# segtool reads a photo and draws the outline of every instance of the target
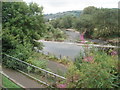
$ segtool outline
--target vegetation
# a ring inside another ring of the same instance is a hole
[[[64,32],[63,33],[60,29],[56,29],[54,28],[50,25],[46,23],[45,23],[42,11],[43,9],[43,7],[39,7],[36,3],[31,3],[28,5],[24,2],[3,2],[2,9],[3,7],[2,14],[3,14],[2,21],[2,31],[3,29],[2,38],[2,52],[8,54],[12,56],[20,59],[26,61],[31,55],[35,53],[34,51],[34,47],[38,47],[36,48],[41,49],[43,48],[43,44],[39,42],[36,42],[36,40],[38,40],[42,38],[46,38],[44,39],[49,40],[53,39],[59,41],[63,41],[65,37]],[[11,61],[11,62],[3,57],[4,61],[3,59],[4,66],[5,65],[9,67],[14,69],[17,68],[13,65],[15,65],[15,61]],[[31,59],[32,63],[36,63],[36,61],[32,61]]]
[[[3,45],[2,44],[3,48],[2,47],[3,52],[8,53],[6,54],[14,55],[14,56],[19,58],[23,60],[27,59],[32,53],[33,47],[37,46],[40,49],[42,49],[42,45],[41,44],[34,41],[40,39],[41,36],[43,36],[43,34],[45,31],[45,26],[42,11],[42,7],[37,7],[39,6],[35,3],[32,3],[28,5],[24,2],[7,2],[3,2],[3,6],[2,15],[3,13],[2,21],[3,33],[2,37]]]
[[[77,18],[74,16],[68,15],[60,18],[58,18],[54,20],[49,21],[50,23],[51,24],[52,24],[54,28],[72,28],[74,23],[74,20]]]
[[[2,81],[3,79],[3,86],[6,88],[22,88],[21,87],[17,85],[4,76],[3,75]],[[21,89],[21,90],[22,90],[23,89]]]
[[[120,36],[119,34],[118,25],[118,9],[114,9],[110,8],[112,9],[104,8],[97,8],[93,6],[90,6],[85,8],[84,9],[79,16],[80,17],[76,17],[72,15],[65,15],[62,17],[54,19],[50,21],[49,21],[53,26],[55,28],[72,28],[76,29],[80,32],[82,32],[86,30],[85,37],[90,38],[106,39],[107,36],[107,39],[112,38],[116,38]]]
[[[49,55],[47,55],[40,53],[35,53],[29,58],[33,58],[34,56],[34,59],[30,59],[26,60],[30,63],[31,63],[35,65],[39,67],[42,67],[43,66],[44,69],[46,67],[46,63],[48,60],[55,61],[64,65],[70,66],[69,65],[71,64],[69,63],[73,63],[65,57],[64,57],[60,59],[59,59],[55,56],[49,53]],[[45,62],[43,63],[45,64],[41,65],[36,65],[38,63],[35,64],[34,61],[35,61],[39,63]],[[32,63],[32,62],[33,62],[34,63]]]
[[[51,42],[51,40],[58,41],[64,41],[66,39],[66,35],[62,30],[58,28],[54,28],[51,24],[48,23],[46,28],[47,28],[46,36],[45,34],[43,38],[46,40],[50,40]]]
[[[118,18],[117,9],[112,9],[102,8],[98,8],[91,6],[90,7],[86,7],[83,11],[83,12],[76,22],[75,27],[77,29],[81,32],[85,30],[87,30],[86,35],[84,36],[91,38],[104,38],[109,37],[107,38],[113,37],[111,38],[115,37],[118,37],[119,35],[118,30],[118,26],[116,25],[118,25],[117,21],[118,23]]]
[[[52,14],[45,14],[44,16],[46,20],[48,20],[52,19],[53,20],[54,19],[61,18],[65,16],[71,15],[75,17],[79,17],[82,11],[80,10],[75,10],[71,11],[68,11],[60,13]]]
[[[80,15],[79,17],[75,17],[74,15],[69,15],[45,22],[42,11],[44,7],[40,7],[35,3],[31,3],[28,5],[24,2],[3,2],[2,19],[2,26],[3,30],[2,37],[2,42],[3,49],[2,47],[2,52],[8,54],[12,56],[20,59],[36,66],[46,69],[46,60],[51,60],[56,61],[65,65],[69,65],[70,66],[69,70],[67,74],[67,78],[66,82],[61,82],[61,84],[57,86],[59,87],[80,88],[116,88],[120,86],[118,82],[119,74],[118,75],[117,65],[118,59],[117,52],[112,50],[107,53],[98,50],[88,51],[88,47],[87,49],[85,49],[87,53],[86,52],[84,56],[81,56],[84,54],[81,54],[77,57],[75,62],[73,63],[72,63],[66,59],[68,58],[59,59],[53,55],[45,55],[41,53],[35,53],[34,48],[35,46],[39,49],[43,49],[43,44],[41,43],[36,42],[36,40],[43,39],[47,40],[62,41],[67,37],[61,29],[65,28],[74,28],[78,30],[80,32],[82,32],[86,30],[85,36],[88,38],[111,38],[115,37],[115,38],[119,37],[118,24],[117,20],[118,18],[117,9],[95,8],[97,7],[89,6],[91,7],[86,7]],[[3,55],[3,64],[10,68],[17,69],[19,65],[20,66],[25,69],[24,70],[28,71],[32,71],[32,68],[31,68],[11,59],[11,61]],[[11,87],[9,86],[18,87],[10,84],[12,83],[7,79],[7,78],[3,77],[4,81],[3,83],[5,87]],[[90,43],[92,42],[87,42]],[[89,46],[84,46],[87,47]],[[40,71],[35,71],[38,72]]]
[[[76,88],[74,87],[79,88],[113,88],[117,87],[118,89],[119,85],[118,78],[119,78],[118,75],[119,77],[118,69],[117,64],[118,66],[118,58],[116,54],[112,54],[112,56],[107,54],[104,52],[99,51],[95,51],[91,53],[90,52],[89,56],[83,57],[80,55],[77,59],[75,63],[70,66],[67,76],[67,80],[66,81],[67,87],[72,88]]]
[[[29,57],[26,61],[29,63],[41,68],[46,69],[47,60],[46,60],[40,57],[42,57],[40,54],[36,53],[33,54],[33,55]]]

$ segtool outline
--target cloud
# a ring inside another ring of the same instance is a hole
[[[66,11],[73,10],[83,10],[85,7],[90,6],[94,6],[100,8],[100,7],[109,8],[117,8],[118,6],[118,4],[119,0],[23,0],[26,2],[35,2],[39,4],[39,5],[44,7],[44,13],[54,13]]]
[[[68,4],[67,3],[67,2],[63,0],[53,0],[55,1],[51,0],[45,0],[44,4],[45,3],[47,3],[49,6],[54,7],[61,7]]]

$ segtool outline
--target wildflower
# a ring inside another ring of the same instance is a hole
[[[68,86],[65,84],[61,84],[57,85],[57,88],[66,88]]]
[[[112,51],[110,54],[113,56],[117,55],[117,51]]]
[[[82,44],[86,43],[85,42],[84,35],[86,31],[86,30],[81,34],[80,35],[80,39]]]
[[[81,43],[85,44],[83,43],[85,43],[84,35],[82,33],[80,36]]]
[[[92,62],[93,60],[93,56],[89,56],[87,57],[86,58],[85,56],[84,61],[88,62]]]

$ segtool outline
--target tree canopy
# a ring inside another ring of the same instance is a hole
[[[91,6],[87,7],[83,10],[83,12],[80,16],[76,21],[75,24],[75,28],[81,32],[85,30],[87,30],[86,35],[86,37],[91,37],[89,36],[96,38],[104,37],[102,38],[109,37],[117,37],[119,36],[118,29],[118,9],[114,9],[102,8],[98,8]]]
[[[37,46],[38,47],[41,49],[42,44],[36,42],[34,41],[40,39],[41,36],[43,36],[46,30],[44,21],[43,14],[42,12],[43,8],[38,6],[36,3],[31,3],[28,5],[24,2],[3,2],[2,7],[2,28],[3,32],[2,37],[2,44],[3,48],[2,49],[4,53],[12,54],[13,55],[20,58],[21,59],[26,60],[24,59],[28,58],[32,51],[33,47]]]

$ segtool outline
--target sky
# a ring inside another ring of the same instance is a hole
[[[37,3],[38,5],[43,6],[44,10],[43,8],[43,13],[46,14],[55,13],[67,11],[78,10],[82,10],[86,7],[90,6],[94,6],[100,8],[118,8],[118,3],[120,0],[22,0],[28,3],[33,2]]]

